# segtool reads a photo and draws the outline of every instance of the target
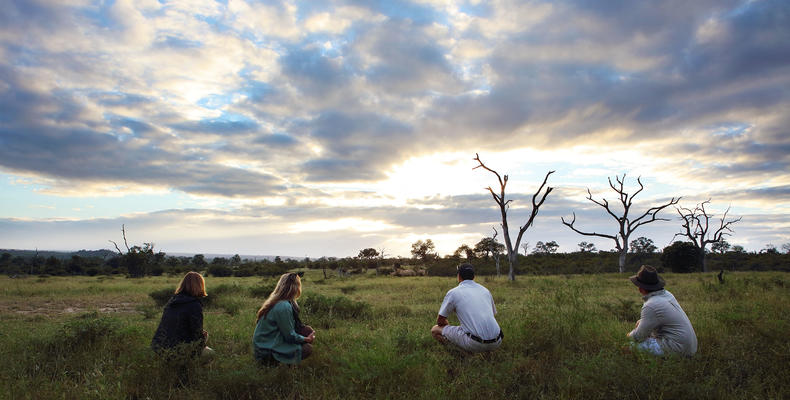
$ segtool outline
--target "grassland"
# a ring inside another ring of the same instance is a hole
[[[445,395],[460,399],[537,398],[692,398],[701,399],[790,398],[790,289],[790,274],[779,272],[729,272],[721,285],[713,274],[665,274],[668,289],[673,292],[692,320],[699,339],[699,353],[692,359],[675,358],[659,359],[625,351],[626,335],[638,317],[642,299],[623,275],[520,276],[516,282],[479,276],[478,280],[493,292],[506,340],[498,351],[485,355],[468,355],[435,342],[428,335],[445,292],[456,284],[452,278],[426,277],[393,278],[371,275],[322,280],[320,272],[308,271],[304,280],[303,319],[317,330],[314,355],[297,368],[257,366],[250,353],[255,311],[275,280],[255,278],[206,278],[211,302],[205,309],[205,327],[210,333],[209,343],[217,352],[213,360],[205,364],[197,361],[180,364],[159,359],[147,348],[162,311],[148,293],[174,288],[180,277],[127,278],[117,277],[0,278],[0,355],[4,363],[0,373],[0,398],[115,399],[393,398],[434,398]]]

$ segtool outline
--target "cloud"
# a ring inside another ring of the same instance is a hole
[[[45,194],[71,196],[83,191],[179,191],[199,199],[215,197],[283,206],[262,213],[304,214],[321,221],[342,216],[390,223],[402,238],[426,233],[464,235],[496,221],[475,177],[447,178],[457,170],[470,171],[465,164],[437,165],[448,154],[483,153],[494,162],[519,157],[518,171],[511,171],[513,182],[534,180],[525,170],[558,169],[553,202],[538,217],[567,215],[567,210],[589,208],[574,190],[606,181],[576,172],[586,170],[638,173],[656,181],[656,198],[683,194],[688,200],[713,196],[755,216],[786,211],[784,190],[790,183],[790,139],[788,110],[790,11],[787,1],[618,2],[603,4],[580,1],[546,2],[495,1],[486,3],[329,1],[312,3],[227,1],[163,2],[152,1],[91,3],[76,0],[53,4],[36,1],[11,1],[0,10],[0,169],[46,183]],[[514,205],[514,218],[524,211]]]

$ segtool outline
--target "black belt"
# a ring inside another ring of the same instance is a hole
[[[501,329],[499,334],[496,338],[488,340],[484,340],[479,337],[475,335],[470,333],[466,333],[466,335],[470,337],[472,339],[480,343],[487,344],[493,343],[496,342],[504,337],[503,332],[502,333]]]

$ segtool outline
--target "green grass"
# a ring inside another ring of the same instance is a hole
[[[714,274],[662,275],[694,324],[699,340],[699,353],[692,359],[676,358],[658,359],[625,351],[626,335],[638,317],[642,299],[624,275],[520,276],[516,282],[481,276],[477,280],[491,290],[499,312],[497,317],[506,335],[501,349],[487,355],[469,355],[434,342],[428,335],[445,292],[456,284],[453,278],[368,276],[322,279],[321,271],[309,271],[304,279],[303,320],[317,329],[314,355],[299,367],[260,368],[252,359],[251,341],[256,311],[276,280],[255,278],[207,278],[208,301],[204,319],[216,356],[208,364],[190,360],[161,360],[147,348],[162,311],[150,294],[174,288],[180,277],[154,277],[138,279],[94,277],[0,278],[0,356],[5,367],[0,368],[0,398],[119,399],[387,398],[431,398],[448,395],[458,398],[562,398],[729,399],[790,397],[790,323],[790,274],[778,272],[734,272],[727,275],[725,284],[719,285]]]

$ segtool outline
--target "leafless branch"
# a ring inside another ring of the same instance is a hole
[[[127,249],[127,251],[131,251],[130,250],[126,237],[125,226],[126,225],[122,224],[122,232],[125,246]]]
[[[574,226],[576,219],[575,211],[573,214],[573,219],[569,222],[565,221],[563,216],[561,217],[562,223],[567,226],[575,232],[582,235],[589,236],[595,236],[607,238],[611,239],[616,241],[618,239],[614,236],[595,232],[585,232],[578,229]]]
[[[123,255],[123,253],[119,248],[116,242],[111,240],[107,240],[112,243],[113,243],[116,249],[120,255]]]

